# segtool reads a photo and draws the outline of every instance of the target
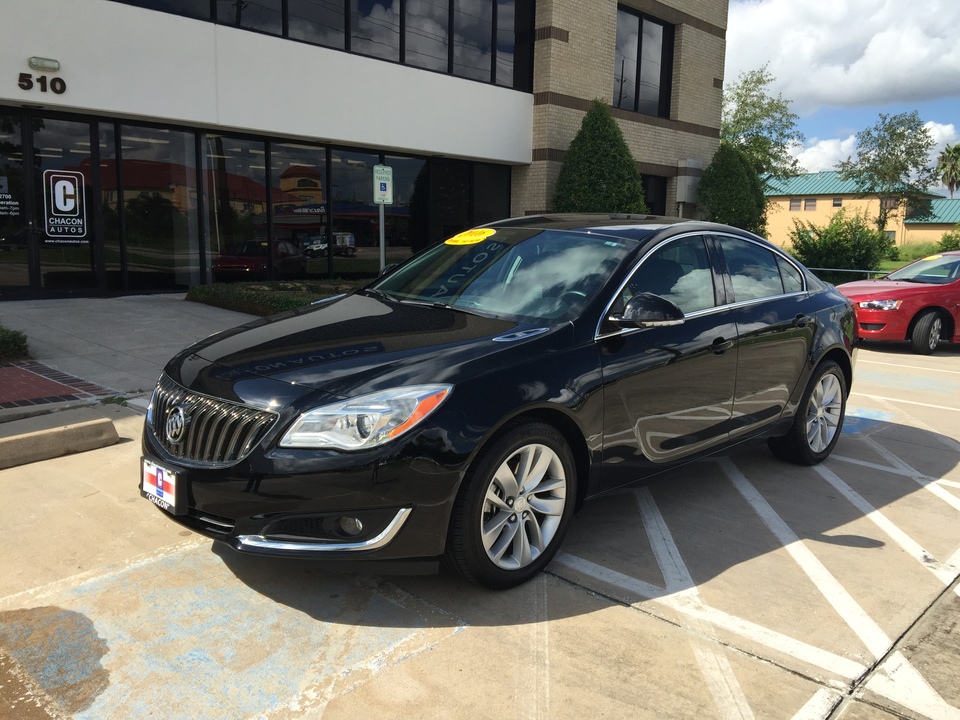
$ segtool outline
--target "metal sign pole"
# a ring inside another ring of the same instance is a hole
[[[386,265],[385,240],[385,214],[384,205],[393,204],[393,178],[392,167],[383,165],[376,165],[373,169],[373,188],[374,202],[379,205],[379,238],[380,260],[380,271],[382,272]]]
[[[379,240],[380,262],[380,271],[382,272],[386,265],[385,256],[385,205],[381,203],[379,206]]]

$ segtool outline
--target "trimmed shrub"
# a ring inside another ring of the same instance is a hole
[[[766,234],[766,200],[762,182],[746,153],[729,143],[721,143],[710,164],[704,171],[699,183],[698,198],[709,220],[733,226],[761,235]]]
[[[580,129],[567,150],[559,175],[553,200],[553,211],[558,212],[585,212],[647,214],[639,169],[627,146],[621,130],[605,106],[595,99],[583,119]]]
[[[960,250],[960,222],[949,231],[944,234],[938,245],[938,250],[943,251]]]
[[[846,209],[840,209],[831,219],[829,224],[821,227],[809,222],[794,221],[794,228],[790,233],[794,255],[808,267],[815,268],[862,270],[876,270],[888,255],[890,243],[886,235],[877,229],[864,213],[855,213],[848,215]],[[852,274],[838,273],[824,273],[818,270],[817,275],[828,282],[840,283],[863,278]]]
[[[0,361],[7,361],[28,358],[28,346],[27,337],[23,332],[8,329],[0,326]]]

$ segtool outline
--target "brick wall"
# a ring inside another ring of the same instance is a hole
[[[617,11],[617,0],[537,0],[534,84],[533,164],[513,169],[512,213],[519,216],[548,210],[565,151],[576,134],[590,101],[596,98],[609,105],[613,96]],[[676,177],[680,173],[679,162],[690,159],[708,165],[718,145],[728,0],[622,0],[620,4],[675,26],[671,111],[669,118],[658,118],[617,109],[612,111],[642,172],[668,177],[667,214],[676,214]],[[683,214],[689,216],[693,209],[686,207]]]

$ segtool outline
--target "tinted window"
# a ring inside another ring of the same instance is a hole
[[[281,0],[258,0],[258,2],[249,2],[249,0],[217,0],[217,21],[222,24],[233,25],[244,28],[262,31],[278,35],[282,34],[282,5]]]
[[[784,291],[788,293],[795,292],[801,292],[803,289],[803,279],[800,272],[797,268],[780,256],[776,256],[776,258],[779,268]]]
[[[784,294],[784,288],[775,253],[751,242],[727,236],[723,236],[718,239],[724,253],[733,284],[735,301],[739,302]]]
[[[448,45],[449,5],[448,0],[408,0],[405,6],[405,64],[445,72],[448,67]]]
[[[185,16],[203,19],[210,19],[210,0],[118,0],[125,4],[135,5],[150,9],[174,13]]]
[[[669,117],[669,105],[673,27],[623,8],[618,8],[613,97],[615,107],[661,117]]]
[[[493,14],[493,5],[489,2],[478,3],[470,0],[454,0],[454,41],[453,74],[463,77],[489,82],[491,77]]]
[[[289,37],[317,44],[340,49],[344,48],[345,27],[344,0],[288,0],[288,13]]]
[[[628,283],[624,301],[634,294],[644,292],[656,294],[674,303],[686,314],[715,306],[715,295],[712,268],[703,238],[699,236],[679,238],[661,246],[648,255]]]
[[[400,33],[399,0],[351,0],[351,51],[389,60],[400,61],[399,43]]]

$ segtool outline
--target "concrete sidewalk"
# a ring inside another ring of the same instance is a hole
[[[37,388],[38,397],[54,398],[73,395],[69,400],[55,400],[43,404],[62,407],[64,402],[88,401],[110,394],[128,397],[149,396],[166,362],[183,348],[213,333],[249,321],[253,316],[186,301],[182,293],[104,298],[81,298],[0,302],[0,326],[27,334],[32,365],[16,364],[16,380]],[[7,407],[0,410],[0,423],[34,413]],[[65,387],[55,393],[51,382]],[[44,412],[54,408],[37,406],[36,411]],[[57,372],[45,373],[43,366]]]

